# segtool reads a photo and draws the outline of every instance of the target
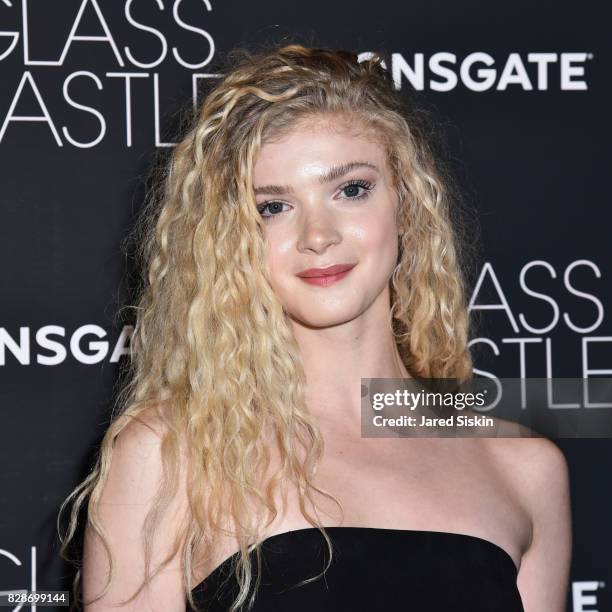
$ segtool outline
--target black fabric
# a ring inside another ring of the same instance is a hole
[[[498,545],[476,536],[446,532],[357,527],[327,527],[327,532],[333,545],[332,563],[325,574],[313,582],[296,587],[296,583],[322,572],[329,557],[327,545],[320,531],[313,527],[275,534],[262,543],[262,578],[252,610],[256,612],[308,612],[400,610],[414,612],[525,612],[516,583],[517,569],[510,555]],[[209,612],[227,611],[239,588],[233,573],[234,564],[238,557],[237,553],[227,559],[191,592],[196,603]],[[256,555],[252,551],[253,571],[257,572]],[[187,612],[194,610],[187,604]]]

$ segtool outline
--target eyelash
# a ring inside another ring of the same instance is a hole
[[[362,179],[352,180],[340,187],[340,191],[342,191],[353,185],[361,187],[366,191],[360,195],[346,198],[350,200],[360,200],[368,197],[373,189],[373,183]],[[262,214],[268,207],[270,204],[277,203],[283,204],[284,203],[274,200],[262,204],[257,207],[258,211],[264,219],[269,219],[273,217],[278,217],[283,211],[274,215],[264,215]]]

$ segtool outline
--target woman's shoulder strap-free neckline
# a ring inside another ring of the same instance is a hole
[[[519,571],[511,555],[504,548],[490,540],[482,537],[466,533],[430,530],[392,528],[376,527],[344,526],[330,526],[325,528],[326,531],[336,532],[342,530],[345,534],[349,531],[362,531],[370,533],[413,535],[419,534],[428,535],[432,535],[432,537],[445,537],[462,538],[474,542],[478,542],[487,546],[502,556],[507,562],[509,561],[516,575]],[[317,527],[311,526],[280,532],[269,536],[262,541],[262,545],[269,543],[281,538],[293,537],[297,535],[312,531],[318,531]],[[208,576],[195,587],[192,591],[198,589],[214,575],[239,555],[239,551],[229,556],[210,572]]]

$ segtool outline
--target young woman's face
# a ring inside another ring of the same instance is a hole
[[[292,319],[310,327],[327,327],[343,323],[358,317],[376,303],[383,308],[389,308],[389,280],[398,259],[398,230],[396,224],[397,196],[392,187],[383,147],[365,137],[338,130],[324,120],[299,123],[283,140],[264,144],[254,166],[254,185],[258,209],[264,219],[268,268],[273,288]],[[305,279],[298,274],[312,268],[326,268],[339,264],[349,264],[355,266],[345,275]]]

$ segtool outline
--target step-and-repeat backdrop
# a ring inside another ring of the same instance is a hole
[[[610,211],[611,67],[609,24],[598,2],[454,1],[356,3],[350,0],[297,2],[216,0],[0,0],[0,590],[11,588],[69,590],[72,573],[59,558],[55,520],[59,504],[86,472],[107,423],[118,373],[127,358],[132,321],[115,315],[129,299],[134,269],[121,247],[143,202],[150,166],[172,149],[184,112],[197,104],[209,80],[219,78],[218,63],[232,47],[293,42],[368,52],[382,50],[398,89],[407,90],[436,117],[438,149],[455,175],[465,202],[477,212],[470,223],[480,226],[481,254],[471,282],[470,305],[479,322],[472,344],[477,369],[498,377],[586,377],[612,374],[612,215]],[[568,611],[612,610],[612,439],[555,439],[570,464],[574,541]]]

